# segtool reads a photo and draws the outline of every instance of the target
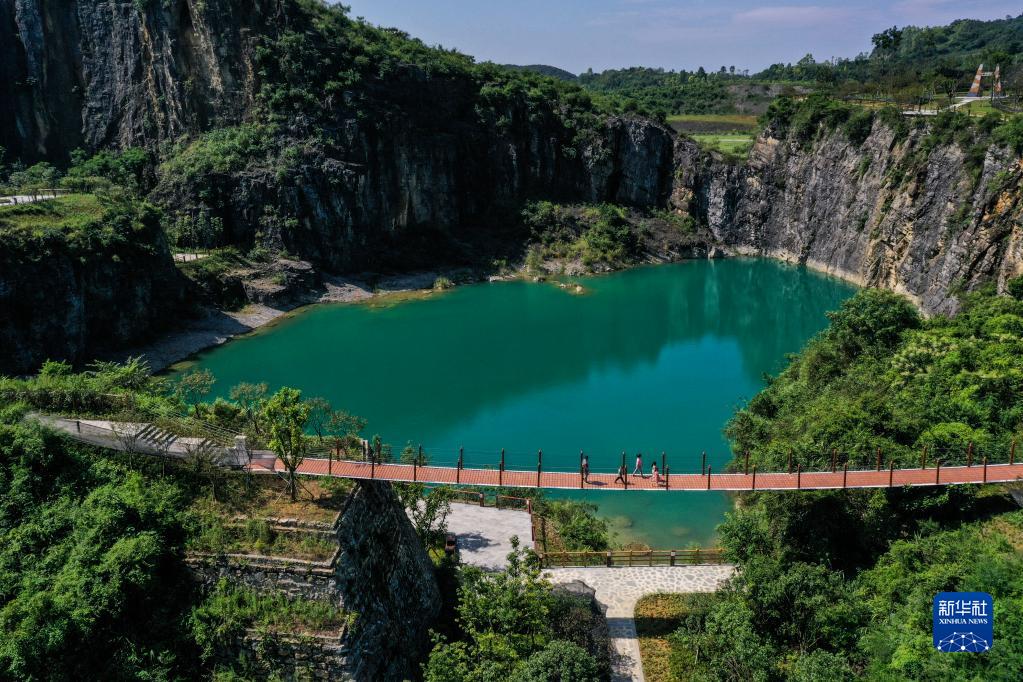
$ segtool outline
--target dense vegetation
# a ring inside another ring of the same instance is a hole
[[[795,63],[776,63],[754,75],[733,66],[706,70],[702,66],[693,71],[637,67],[582,73],[577,81],[595,93],[606,95],[630,108],[654,114],[725,114],[737,111],[739,107],[759,113],[775,94],[791,94],[793,86],[806,87],[848,95],[879,95],[904,104],[952,92],[965,93],[979,64],[983,63],[990,69],[1000,64],[1005,91],[1015,97],[1023,93],[1023,64],[1019,56],[1023,42],[1023,15],[993,21],[959,20],[945,26],[891,28],[872,37],[874,48],[871,53],[819,62],[809,53]]]
[[[298,553],[321,548],[283,545],[257,523],[243,528],[246,537],[225,540],[223,524],[212,524],[206,512],[217,498],[224,499],[230,514],[257,489],[236,476],[227,480],[201,448],[179,463],[101,451],[66,439],[22,417],[31,409],[73,415],[108,415],[118,419],[173,419],[178,429],[187,423],[174,417],[187,411],[223,423],[238,418],[270,433],[275,424],[271,416],[264,421],[265,388],[241,386],[234,394],[239,402],[201,402],[212,384],[200,373],[175,383],[150,376],[144,364],[134,361],[124,364],[100,363],[78,375],[66,363],[47,363],[37,378],[19,380],[0,378],[0,631],[0,677],[15,679],[179,679],[200,677],[212,662],[212,646],[240,626],[305,631],[349,622],[352,617],[317,605],[260,596],[222,586],[209,595],[198,594],[182,560],[186,549],[226,551],[232,541],[249,540],[245,548]],[[327,419],[344,426],[324,427],[324,433],[346,433],[360,422],[331,409]]]
[[[950,488],[747,495],[720,530],[724,547],[743,568],[704,616],[687,620],[674,638],[676,675],[681,679],[773,680],[780,679],[1015,679],[1023,654],[1019,623],[1023,615],[1023,582],[1020,578],[1023,518],[998,489]],[[829,467],[833,448],[853,466],[870,467],[880,447],[885,462],[919,466],[925,446],[929,463],[963,464],[969,456],[1007,462],[1012,441],[1023,434],[1023,403],[1019,399],[1023,370],[1023,300],[988,292],[969,295],[958,317],[922,320],[908,303],[890,292],[865,290],[831,316],[831,326],[809,344],[800,355],[731,421],[727,430],[737,452],[747,451],[761,469],[785,469],[790,451],[804,468]],[[989,591],[996,601],[996,643],[991,655],[963,657],[937,654],[930,645],[930,599],[940,590]]]
[[[549,272],[557,274],[580,265],[588,271],[602,271],[616,269],[639,262],[648,251],[678,250],[693,243],[700,243],[699,224],[692,216],[668,210],[654,210],[642,211],[609,204],[589,205],[568,205],[545,201],[527,202],[521,213],[521,222],[530,231],[525,262],[526,273],[537,275]]]
[[[425,682],[496,682],[507,680],[518,682],[595,682],[607,678],[609,670],[609,641],[599,625],[600,615],[593,612],[588,604],[576,597],[554,593],[526,552],[518,549],[517,539],[513,539],[513,551],[508,558],[508,568],[493,574],[471,566],[460,570],[457,610],[457,638],[452,641],[439,637],[424,669]]]
[[[756,75],[762,79],[813,82],[832,86],[848,82],[856,83],[864,90],[879,88],[892,92],[900,88],[925,87],[942,92],[947,88],[966,91],[978,66],[982,63],[992,70],[996,64],[1002,67],[1003,84],[1015,94],[1023,84],[1020,80],[1020,48],[1023,43],[1023,15],[993,21],[959,20],[945,26],[927,27],[906,26],[902,28],[894,27],[872,36],[872,53],[818,63],[810,54],[795,64],[775,64]]]
[[[191,584],[180,560],[184,538],[182,520],[187,498],[185,490],[174,480],[156,480],[38,428],[14,423],[18,413],[7,410],[0,428],[0,629],[5,634],[0,643],[0,676],[12,679],[163,679],[195,676],[198,657],[186,623],[192,601]]]
[[[907,26],[902,28],[894,27],[873,36],[873,50],[869,56],[860,56],[852,60],[840,60],[833,64],[817,65],[817,74],[811,69],[801,74],[791,74],[798,78],[814,77],[818,80],[857,80],[863,82],[888,78],[930,80],[934,78],[950,78],[965,86],[980,63],[984,63],[990,69],[999,64],[1011,83],[1017,85],[1019,54],[1023,39],[1023,15],[993,21],[959,20],[945,26],[925,27]]]
[[[79,445],[23,418],[29,410],[76,416],[152,422],[173,433],[218,438],[233,432],[244,432],[253,446],[271,446],[292,470],[314,449],[361,457],[357,435],[365,421],[286,387],[271,396],[264,384],[243,384],[230,389],[230,398],[209,399],[216,379],[206,371],[190,371],[173,380],[151,376],[145,364],[135,360],[125,364],[99,363],[80,374],[65,363],[47,362],[37,378],[0,380],[0,625],[9,636],[0,644],[0,676],[21,679],[182,679],[209,674],[214,668],[227,675],[264,675],[243,661],[224,667],[223,645],[247,628],[264,634],[330,632],[358,625],[358,616],[319,602],[259,593],[224,581],[206,593],[195,589],[183,562],[185,552],[265,554],[325,561],[337,550],[337,544],[315,534],[277,531],[266,518],[295,514],[326,522],[336,516],[353,484],[347,481],[322,481],[316,502],[287,502],[287,490],[277,478],[262,486],[217,467],[215,454],[198,446],[182,460],[139,457],[127,433],[121,441],[129,451],[120,455]],[[458,620],[436,626],[451,640],[439,645],[427,668],[429,679],[477,680],[484,669],[523,680],[603,680],[609,663],[601,616],[577,598],[553,594],[526,550],[513,553],[507,572],[493,575],[443,562],[441,573]],[[565,501],[537,503],[558,543],[568,548],[607,548],[607,524],[594,518],[593,507]],[[442,547],[452,492],[409,483],[397,489],[427,550]],[[384,460],[392,457],[392,448],[375,437],[370,442]],[[406,459],[416,454],[410,445],[399,455]]]
[[[904,140],[914,128],[925,133],[915,152],[905,159],[893,179],[909,175],[911,170],[927,162],[930,152],[940,145],[956,144],[966,152],[967,167],[978,177],[987,151],[993,145],[1004,145],[1015,153],[1023,153],[1023,114],[1006,117],[993,112],[981,118],[973,118],[960,111],[945,111],[926,120],[922,118],[908,119],[892,106],[874,110],[863,108],[818,92],[801,100],[781,96],[771,104],[761,121],[773,136],[787,138],[805,147],[809,146],[822,134],[839,128],[854,145],[861,145],[871,131],[876,120],[894,132],[896,141]]]
[[[650,114],[662,120],[670,114],[726,114],[736,111],[733,99],[728,90],[729,83],[739,83],[745,79],[735,78],[735,69],[708,74],[702,67],[693,72],[637,67],[618,70],[607,70],[599,73],[587,72],[579,76],[579,82],[590,90],[617,98],[628,108]]]

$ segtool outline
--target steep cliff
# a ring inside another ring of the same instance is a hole
[[[499,129],[487,121],[475,121],[459,111],[391,116],[387,121],[367,121],[354,116],[340,122],[341,134],[326,143],[321,138],[297,138],[281,133],[271,149],[244,149],[242,165],[226,172],[208,171],[190,172],[215,144],[201,139],[164,165],[155,195],[170,212],[187,220],[202,214],[212,215],[223,228],[222,243],[286,250],[334,271],[379,267],[431,267],[440,262],[470,259],[477,250],[471,246],[497,237],[526,197],[542,197],[568,201],[610,202],[642,206],[665,205],[670,190],[674,136],[666,129],[643,119],[610,117],[597,122],[594,136],[574,145],[573,132],[551,117],[533,117],[523,102],[512,102],[497,116],[522,123]],[[443,95],[447,84],[424,81],[407,87],[425,89],[440,110],[457,105]]]
[[[0,3],[0,26],[6,39],[0,42],[0,142],[12,157],[31,162],[41,159],[64,161],[71,150],[153,145],[179,135],[237,121],[251,105],[253,96],[252,37],[273,21],[277,0],[252,0],[243,3],[224,0],[5,0]]]
[[[782,126],[769,126],[745,163],[734,165],[701,152],[692,142],[649,120],[610,113],[577,87],[474,62],[462,55],[429,47],[394,29],[375,29],[315,0],[74,0],[7,0],[0,3],[0,25],[17,39],[0,44],[0,97],[0,142],[14,157],[62,159],[74,148],[146,146],[162,158],[152,198],[166,211],[165,228],[203,226],[205,245],[292,253],[326,270],[398,269],[480,259],[493,243],[520,245],[527,237],[517,219],[523,201],[610,202],[645,208],[677,207],[699,218],[718,242],[736,252],[781,257],[837,273],[863,284],[888,287],[912,296],[928,312],[952,312],[956,293],[992,280],[1001,283],[1021,268],[1020,177],[1017,155],[993,143],[985,147],[932,137],[926,124],[902,130],[879,117],[853,140],[843,128],[821,124],[801,138]]]
[[[104,208],[91,199],[73,196],[50,202],[0,209],[0,349],[0,375],[32,372],[46,359],[86,362],[101,351],[126,346],[151,333],[168,328],[184,298],[184,281],[173,265],[154,207],[131,202]],[[95,217],[82,221],[87,213],[95,213]]]
[[[175,238],[178,229],[202,234],[202,247],[230,246],[296,255],[325,270],[397,269],[481,258],[480,244],[522,242],[514,224],[519,206],[527,197],[662,206],[670,194],[674,137],[668,129],[637,117],[617,117],[594,105],[580,89],[560,90],[542,79],[472,62],[471,58],[426,46],[395,30],[374,28],[319,0],[0,0],[0,26],[13,40],[0,41],[0,143],[10,160],[64,162],[77,147],[91,152],[140,146],[163,160],[151,198],[163,211],[162,226]],[[44,358],[83,360],[105,339],[111,347],[135,340],[155,328],[179,287],[161,299],[156,290],[174,274],[164,246],[160,252],[118,261],[56,259],[14,263],[2,276],[19,295],[7,303],[19,312],[0,323],[0,333],[18,342],[0,371],[30,371]],[[50,298],[40,280],[50,276],[61,295]],[[155,244],[147,233],[144,250]]]
[[[855,143],[841,129],[822,126],[808,143],[770,128],[758,139],[746,164],[732,165],[709,158],[685,139],[677,143],[675,163],[679,171],[671,202],[700,216],[720,242],[738,253],[766,255],[802,263],[871,286],[885,287],[909,295],[928,313],[951,313],[958,309],[956,295],[991,281],[1003,287],[1005,280],[1023,271],[1022,164],[1018,155],[995,143],[965,146],[953,141],[935,141],[930,126],[922,125],[901,133],[877,119],[861,143]]]

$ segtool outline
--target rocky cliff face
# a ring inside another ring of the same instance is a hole
[[[637,118],[606,117],[584,133],[557,110],[563,103],[545,104],[512,95],[499,105],[481,105],[480,85],[467,75],[443,76],[403,63],[355,93],[345,91],[311,122],[308,113],[293,115],[262,147],[226,172],[181,177],[165,173],[154,195],[175,218],[212,215],[224,226],[223,243],[284,249],[331,271],[424,266],[479,255],[470,244],[494,238],[497,226],[527,198],[620,203],[643,207],[677,206],[702,218],[718,241],[735,252],[769,255],[805,263],[867,285],[884,286],[910,295],[928,312],[951,312],[957,308],[955,294],[992,279],[1000,283],[1021,269],[1020,166],[1005,149],[991,148],[980,166],[955,144],[923,149],[926,132],[918,129],[901,139],[879,121],[861,145],[852,144],[840,131],[822,132],[806,147],[770,130],[756,144],[747,163],[735,166],[713,159],[660,125]],[[70,0],[0,0],[0,26],[15,39],[0,43],[0,101],[0,142],[14,157],[61,159],[75,148],[147,146],[260,117],[255,104],[261,83],[254,56],[259,40],[288,26],[299,10],[284,0]]]
[[[85,363],[103,351],[125,347],[150,334],[172,327],[183,304],[185,289],[183,278],[176,270],[157,220],[149,213],[133,224],[122,221],[106,226],[107,235],[94,234],[75,240],[54,229],[25,239],[20,228],[7,229],[0,221],[0,374],[32,373],[47,359]]]
[[[152,144],[213,125],[236,122],[252,102],[251,35],[273,20],[274,0],[250,0],[244,3],[222,0],[3,0],[0,4],[0,29],[5,37],[0,43],[0,141],[12,157],[29,162],[41,159],[63,160],[75,148],[125,147]]]
[[[746,165],[731,165],[709,159],[690,142],[681,139],[675,150],[679,174],[671,201],[678,207],[688,208],[705,220],[718,240],[738,253],[766,255],[803,263],[865,285],[884,287],[909,295],[928,313],[953,313],[958,307],[957,294],[992,281],[1003,287],[1005,280],[1023,271],[1023,200],[1023,162],[1004,148],[990,146],[979,168],[968,161],[966,152],[953,143],[923,150],[927,130],[917,129],[901,140],[879,121],[861,146],[853,144],[839,130],[824,133],[806,147],[768,132],[757,141]]]
[[[571,141],[572,132],[547,119],[501,131],[486,122],[468,122],[463,111],[452,111],[440,116],[396,115],[386,121],[342,120],[338,138],[328,145],[281,138],[282,152],[254,158],[245,169],[226,177],[184,182],[166,173],[154,195],[172,211],[190,216],[207,211],[222,220],[229,242],[247,247],[259,244],[297,254],[329,270],[423,267],[470,257],[458,249],[493,238],[495,227],[530,196],[566,201],[610,202],[644,206],[664,205],[670,193],[674,137],[667,129],[640,118],[608,118],[578,155]],[[444,108],[444,84],[422,82],[407,85],[411,89],[420,88]],[[528,120],[529,113],[512,109],[506,112],[508,120]]]

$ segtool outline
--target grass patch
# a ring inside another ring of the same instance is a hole
[[[75,232],[85,228],[103,216],[105,209],[96,195],[90,194],[71,194],[31,203],[0,207],[0,229],[17,229],[29,231],[38,236],[47,230],[55,229],[66,232]]]
[[[752,146],[754,139],[752,134],[733,133],[731,134],[696,134],[692,136],[700,145],[706,149],[717,151],[723,154],[734,156],[743,156],[747,154]]]
[[[990,100],[986,98],[979,98],[957,109],[973,117],[982,117],[992,113],[997,115],[1002,118],[1006,117],[1002,111],[993,107]]]
[[[685,664],[686,657],[673,654],[670,636],[686,623],[687,618],[702,618],[710,609],[717,597],[714,593],[689,593],[685,594],[658,594],[642,597],[636,604],[634,616],[645,678],[650,682],[680,682],[691,679],[691,672]]]
[[[217,517],[204,516],[198,534],[188,545],[188,550],[216,554],[252,554],[273,557],[281,557],[321,562],[329,560],[337,549],[337,541],[314,532],[299,530],[280,530],[264,520],[254,519],[235,524],[225,524]]]
[[[192,613],[190,626],[206,659],[227,641],[243,632],[245,628],[254,628],[263,633],[324,634],[336,632],[344,627],[352,627],[356,620],[355,614],[346,612],[329,603],[305,599],[292,599],[281,593],[262,593],[246,587],[234,586],[223,579],[204,602]]]
[[[320,480],[303,478],[298,501],[292,502],[288,494],[286,481],[275,477],[255,480],[248,491],[241,490],[217,500],[207,498],[196,502],[196,510],[216,515],[228,521],[241,516],[253,518],[290,518],[311,523],[332,523],[354,485],[352,481],[345,479]]]
[[[713,128],[719,130],[746,131],[751,132],[756,130],[758,126],[757,117],[753,115],[733,114],[684,114],[669,116],[666,120],[670,125],[683,132],[709,132],[708,128]]]

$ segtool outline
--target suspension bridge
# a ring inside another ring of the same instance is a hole
[[[303,458],[294,471],[297,475],[444,485],[651,492],[690,491],[770,491],[881,488],[1002,483],[1023,481],[1023,464],[1015,462],[1015,446],[1007,454],[1005,462],[990,462],[987,456],[975,458],[971,447],[966,454],[966,464],[943,466],[941,460],[929,461],[925,450],[918,467],[897,469],[893,460],[883,461],[879,450],[871,467],[856,467],[847,462],[839,463],[837,453],[833,451],[830,469],[807,470],[790,460],[785,471],[758,471],[747,458],[738,471],[715,472],[703,456],[699,473],[674,473],[663,454],[656,474],[648,468],[642,476],[628,472],[623,454],[619,468],[611,472],[582,467],[570,469],[544,467],[542,451],[538,452],[536,468],[507,467],[503,452],[492,465],[465,466],[461,451],[456,461],[443,465],[426,461],[421,450],[403,462],[386,461],[363,440],[362,459],[334,457],[328,449]],[[112,449],[182,459],[201,455],[221,466],[261,474],[287,475],[288,467],[273,452],[247,449],[241,436],[225,433],[185,437],[174,435],[151,424],[80,420],[37,415],[38,420],[80,441]],[[226,445],[226,435],[236,438],[234,445]]]

